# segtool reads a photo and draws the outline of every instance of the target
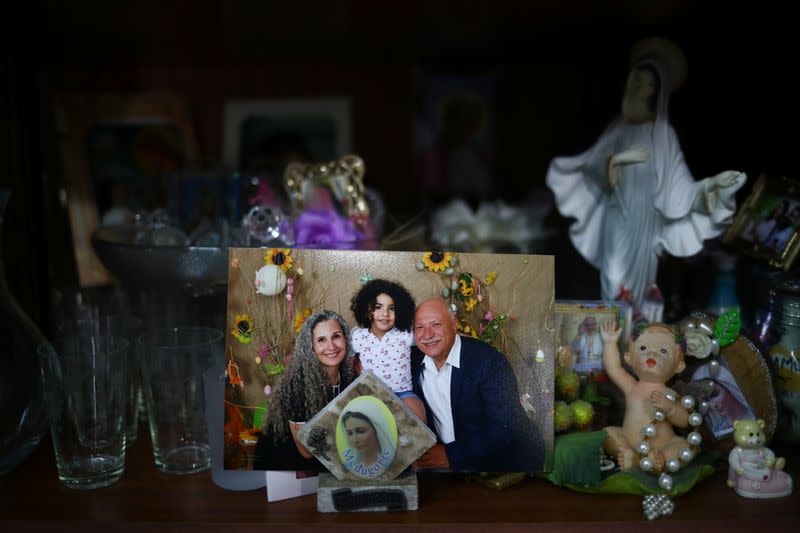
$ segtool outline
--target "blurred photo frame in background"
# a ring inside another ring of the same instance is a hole
[[[198,162],[198,152],[194,129],[183,101],[172,93],[136,93],[128,94],[106,93],[56,95],[54,102],[56,126],[59,137],[65,177],[64,182],[69,220],[80,287],[92,287],[111,282],[111,275],[96,256],[91,244],[92,233],[101,225],[133,222],[132,216],[135,209],[151,209],[165,207],[167,203],[166,176]]]
[[[279,197],[283,195],[283,178],[286,167],[291,163],[303,164],[332,161],[351,152],[351,107],[348,98],[301,98],[266,100],[233,100],[225,102],[223,113],[223,159],[226,167],[243,175],[242,186],[250,186],[253,190],[245,190],[245,197],[258,194],[258,184],[262,181],[267,185],[271,193]],[[254,178],[258,183],[250,183]]]
[[[723,242],[732,245],[744,253],[767,262],[774,267],[789,270],[800,249],[800,182],[784,177],[778,177],[761,174],[755,184],[749,196],[738,210],[733,222],[723,237]]]

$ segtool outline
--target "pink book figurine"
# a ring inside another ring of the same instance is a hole
[[[785,464],[784,458],[776,458],[774,453],[764,446],[766,439],[763,429],[765,424],[763,420],[743,419],[734,421],[734,440],[736,445],[729,455],[729,471],[727,484],[736,491],[739,495],[750,498],[774,498],[788,496],[792,491],[792,478],[782,470]]]

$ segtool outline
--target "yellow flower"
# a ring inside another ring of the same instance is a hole
[[[291,255],[291,249],[285,248],[275,248],[268,250],[265,254],[265,263],[268,265],[272,264],[281,268],[284,273],[288,272],[292,267],[293,259]]]
[[[469,299],[465,301],[464,306],[465,304],[465,310],[468,312],[472,312],[472,311],[474,307],[477,303],[477,299],[475,298],[469,298]]]
[[[300,329],[301,329],[303,324],[307,318],[311,315],[311,308],[307,308],[302,311],[296,314],[294,322],[294,328],[296,333],[299,333]]]
[[[453,254],[449,252],[427,252],[423,254],[422,262],[426,268],[432,272],[444,272],[449,266]]]
[[[487,285],[492,285],[497,277],[497,273],[496,271],[492,271],[486,276],[485,281]]]
[[[251,317],[246,313],[241,314],[236,314],[234,322],[235,326],[231,331],[232,335],[243,344],[248,344],[252,342],[252,337],[254,325]]]
[[[253,428],[246,430],[239,433],[240,444],[243,446],[250,446],[255,445],[258,441],[258,434],[262,431],[258,428]]]
[[[473,328],[464,320],[460,319],[457,324],[457,330],[461,332],[474,338],[478,338],[477,331]]]
[[[459,279],[458,282],[460,289],[460,294],[463,296],[471,296],[475,290],[473,284],[469,283],[464,279]]]

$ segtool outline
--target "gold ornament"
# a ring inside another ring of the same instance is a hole
[[[307,164],[299,163],[292,163],[288,165],[284,174],[284,185],[291,200],[293,209],[297,212],[301,211],[314,196],[314,188],[321,186],[329,188],[337,201],[343,206],[345,214],[349,217],[369,217],[369,207],[364,195],[363,177],[365,172],[364,162],[359,156],[351,154],[332,162]]]

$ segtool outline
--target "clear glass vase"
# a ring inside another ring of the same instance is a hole
[[[4,476],[26,458],[36,447],[49,427],[45,409],[40,367],[36,353],[37,348],[46,338],[21,308],[9,290],[5,275],[3,258],[0,252],[0,476]],[[0,238],[4,227],[4,213],[11,193],[6,190],[0,190]]]

